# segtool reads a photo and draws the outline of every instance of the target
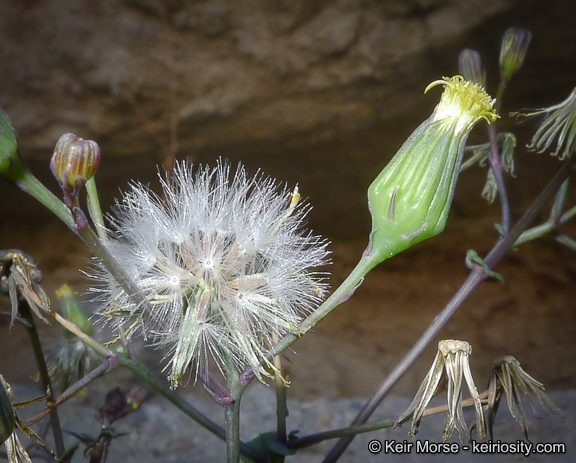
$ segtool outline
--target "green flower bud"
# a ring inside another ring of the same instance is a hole
[[[56,295],[60,303],[61,311],[62,316],[80,328],[85,333],[92,336],[93,328],[88,316],[77,299],[75,293],[68,285],[64,284],[56,291]]]
[[[0,174],[4,175],[9,180],[15,182],[21,179],[26,171],[26,169],[17,150],[17,140],[16,133],[9,117],[0,107]]]
[[[8,389],[9,387],[2,376],[0,374],[0,445],[10,437],[15,428],[15,413],[10,398]]]
[[[514,73],[518,71],[523,64],[532,35],[529,30],[517,28],[510,28],[505,31],[502,41],[499,59],[501,78],[504,82],[508,82]]]
[[[55,147],[50,166],[53,174],[60,184],[65,194],[65,200],[68,201],[69,197],[76,199],[81,187],[85,184],[87,180],[94,176],[99,165],[101,155],[99,147],[96,142],[89,140],[85,140],[71,133],[66,133],[60,137]]]
[[[415,130],[390,162],[373,182],[368,191],[369,206],[372,216],[371,247],[369,251],[383,260],[396,254],[419,242],[436,235],[444,229],[459,173],[466,140],[474,125],[481,120],[492,122],[498,117],[493,109],[494,101],[482,87],[459,76],[430,83],[425,92],[437,85],[444,85],[444,92],[432,115]]]

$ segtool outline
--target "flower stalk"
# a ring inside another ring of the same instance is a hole
[[[37,365],[43,390],[47,391],[47,399],[50,403],[55,401],[52,390],[52,384],[36,326],[30,307],[26,300],[21,300],[19,307],[20,312],[23,318],[26,322],[26,326]],[[49,414],[56,450],[56,456],[62,456],[65,450],[62,429],[60,422],[58,411],[54,408]]]
[[[336,307],[350,298],[367,273],[382,261],[423,240],[440,233],[445,226],[461,164],[465,142],[474,125],[482,120],[493,121],[497,117],[492,108],[494,102],[480,86],[456,76],[431,83],[426,90],[438,85],[445,85],[445,90],[431,117],[418,127],[367,190],[373,225],[369,244],[358,263],[342,284],[311,314],[299,326],[297,332],[288,334],[265,355],[269,360],[287,348],[324,318]],[[242,373],[243,381],[249,382],[254,374],[247,370]]]

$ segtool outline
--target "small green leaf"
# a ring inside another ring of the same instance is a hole
[[[476,251],[472,250],[468,250],[467,252],[465,261],[468,268],[471,269],[478,265],[482,267],[486,275],[491,279],[504,283],[503,277],[499,274],[491,269],[477,253]]]
[[[272,454],[285,456],[294,455],[298,449],[289,448],[277,440],[276,432],[268,432],[261,434],[247,444],[252,447],[268,455]]]
[[[16,181],[22,177],[26,170],[18,153],[17,148],[17,136],[9,117],[0,107],[0,174],[4,175],[9,181]]]
[[[79,447],[79,443],[75,443],[65,451],[63,455],[54,463],[70,463],[72,462],[72,458]]]

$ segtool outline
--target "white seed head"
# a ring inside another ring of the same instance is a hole
[[[228,163],[219,162],[216,168],[201,167],[195,171],[185,163],[177,164],[172,176],[161,177],[163,199],[137,182],[116,206],[109,240],[105,243],[118,262],[135,282],[149,303],[147,308],[138,307],[102,267],[96,276],[104,283],[96,290],[104,304],[101,314],[114,319],[115,327],[123,333],[130,326],[137,326],[144,335],[151,334],[157,346],[170,348],[169,377],[174,387],[180,383],[191,363],[196,373],[206,368],[209,361],[215,360],[222,371],[224,359],[232,360],[237,368],[253,367],[259,379],[266,371],[260,364],[273,339],[294,331],[304,316],[318,305],[326,288],[325,274],[312,270],[327,263],[327,242],[319,237],[302,233],[303,220],[309,208],[298,206],[299,193],[280,188],[275,181],[260,174],[248,179],[241,164],[232,177]]]

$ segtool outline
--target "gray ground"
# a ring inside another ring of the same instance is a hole
[[[192,463],[225,461],[224,447],[221,441],[191,421],[160,396],[150,395],[139,410],[117,422],[115,430],[130,433],[113,442],[108,462],[137,463]],[[529,413],[530,443],[565,443],[566,454],[531,454],[528,461],[522,454],[480,454],[462,450],[457,455],[429,454],[415,451],[415,444],[411,452],[397,454],[387,453],[369,454],[368,442],[377,438],[384,446],[387,441],[412,442],[408,436],[408,427],[382,430],[358,436],[340,461],[344,463],[361,462],[398,462],[423,461],[428,463],[452,461],[513,462],[517,461],[542,462],[572,462],[576,456],[576,436],[573,430],[573,422],[576,415],[576,390],[550,392],[551,397],[567,418],[567,421],[553,413],[538,418]],[[362,405],[363,399],[313,400],[289,400],[288,430],[300,429],[300,435],[346,426],[351,421]],[[248,440],[263,432],[272,430],[275,422],[274,399],[273,390],[260,385],[249,388],[243,399],[241,438]],[[61,408],[64,429],[93,434],[98,433],[99,425],[94,416],[108,386],[103,382],[93,384],[88,394]],[[495,439],[507,443],[515,443],[523,439],[523,435],[503,404],[499,413],[495,430]],[[418,437],[419,441],[440,442],[445,415],[424,418]],[[186,392],[186,397],[216,422],[223,422],[223,413],[199,388],[191,395]],[[411,400],[406,397],[389,397],[374,415],[375,419],[391,417],[403,411]],[[286,462],[320,462],[332,446],[333,441],[318,445],[287,459]],[[78,451],[73,462],[86,461]],[[16,391],[22,394],[31,393],[28,387]]]

